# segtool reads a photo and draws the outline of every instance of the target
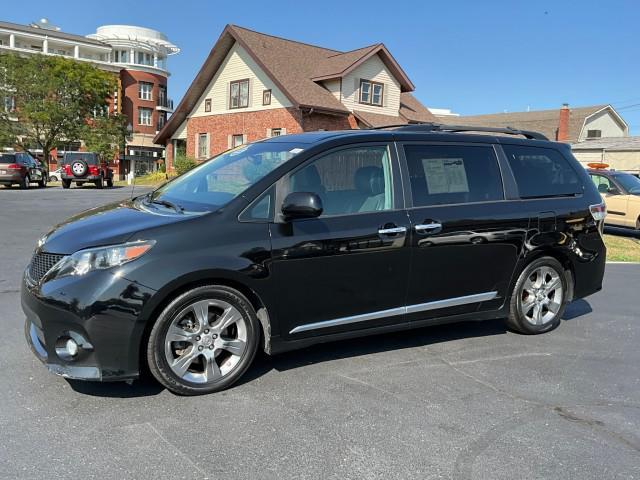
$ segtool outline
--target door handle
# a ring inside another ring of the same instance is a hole
[[[398,227],[382,228],[377,231],[381,235],[386,235],[401,234],[406,233],[407,229],[406,227],[402,226]]]
[[[437,223],[433,222],[435,223],[422,224],[418,224],[414,226],[415,231],[418,233],[428,234],[431,233],[435,233],[439,232],[442,228],[442,224],[441,223]]]

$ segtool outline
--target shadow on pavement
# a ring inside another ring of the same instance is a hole
[[[593,311],[591,306],[586,300],[582,299],[578,299],[568,304],[565,310],[562,320],[572,320],[592,312]]]
[[[75,391],[82,394],[93,396],[115,398],[129,398],[153,396],[158,394],[165,389],[148,374],[141,378],[132,382],[103,382],[105,383],[66,379],[71,388]]]

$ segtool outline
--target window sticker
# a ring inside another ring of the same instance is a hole
[[[299,148],[294,148],[290,150],[289,153],[294,154],[294,155],[302,152],[305,149]]]
[[[434,158],[422,159],[423,168],[425,173],[429,194],[456,193],[464,193],[469,192],[469,187],[463,158],[446,158],[442,159]]]

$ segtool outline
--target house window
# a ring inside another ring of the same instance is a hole
[[[364,104],[378,106],[382,106],[383,102],[384,84],[367,80],[361,80],[360,85],[360,96],[359,103]]]
[[[144,82],[139,82],[139,98],[143,100],[152,100],[152,93],[153,85],[152,83]]]
[[[166,122],[166,112],[160,112],[158,118],[157,130],[160,131],[164,126]]]
[[[249,79],[244,79],[246,80],[242,80],[231,82],[230,87],[230,92],[229,109],[244,108],[248,107],[249,101]]]
[[[162,85],[159,85],[158,94],[158,105],[165,107],[169,107],[169,103],[167,97],[167,93],[166,86]]]
[[[140,125],[151,126],[152,124],[152,114],[153,110],[150,108],[139,107],[138,112],[138,124]]]
[[[236,134],[232,136],[232,147],[236,147],[244,144],[244,135],[240,134]]]
[[[282,134],[282,129],[280,128],[275,128],[271,129],[271,137],[275,137],[283,135]]]
[[[205,112],[211,112],[211,99],[205,99],[205,104],[204,108]]]
[[[198,157],[201,158],[206,158],[208,155],[208,134],[206,133],[200,133],[198,136]]]
[[[263,105],[270,105],[271,103],[271,89],[268,89],[263,91]]]
[[[8,113],[16,111],[15,110],[15,97],[10,96],[6,96],[5,98],[4,96],[4,111]]]
[[[602,134],[601,130],[588,130],[587,133],[587,138],[601,138]]]

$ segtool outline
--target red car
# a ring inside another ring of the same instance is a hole
[[[97,188],[102,188],[106,182],[107,187],[113,187],[113,170],[108,166],[107,162],[101,160],[100,156],[96,153],[90,152],[67,152],[64,156],[61,173],[62,186],[66,189],[70,188],[72,182],[75,182],[78,187],[85,183],[94,183]]]
[[[0,154],[0,183],[9,189],[13,184],[18,184],[22,190],[29,188],[31,183],[37,183],[40,188],[46,187],[48,176],[47,170],[43,168],[39,161],[33,158],[29,153],[23,152],[17,152],[13,153],[4,153]]]

